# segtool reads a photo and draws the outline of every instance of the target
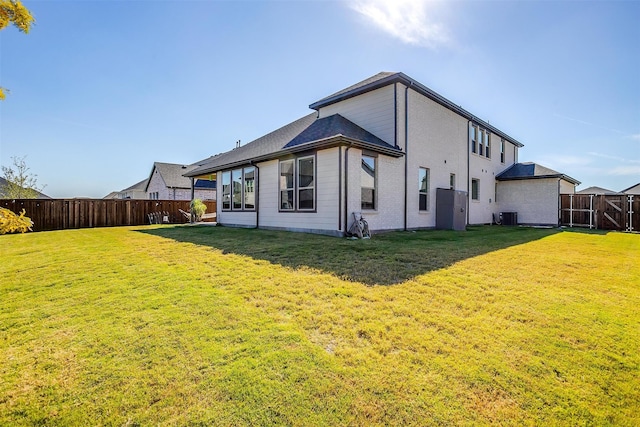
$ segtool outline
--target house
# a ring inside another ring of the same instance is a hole
[[[196,198],[203,200],[216,200],[216,180],[210,176],[203,176],[194,180],[193,191],[191,179],[183,175],[199,167],[198,163],[190,165],[185,165],[168,163],[154,162],[150,175],[144,187],[144,191],[148,199],[161,200],[189,200]]]
[[[575,194],[602,195],[613,195],[620,194],[618,192],[600,187],[596,186],[591,186],[576,192]]]
[[[623,193],[629,195],[640,195],[640,183],[638,183],[628,188],[621,191],[621,193]]]
[[[497,184],[496,189],[496,203],[500,206],[500,210],[504,212],[517,211],[517,223],[527,225],[558,225],[560,205],[560,194],[574,194],[575,186],[580,184],[580,182],[566,175],[532,162],[516,163],[496,175]]]
[[[340,236],[346,233],[353,220],[352,212],[361,212],[372,231],[423,229],[436,227],[437,188],[463,192],[466,200],[463,207],[466,224],[488,224],[503,210],[522,212],[531,207],[531,200],[516,195],[522,191],[535,191],[545,213],[524,217],[527,222],[558,224],[558,192],[573,192],[576,181],[556,172],[550,176],[535,167],[530,176],[515,177],[507,174],[497,181],[496,176],[518,164],[518,151],[524,145],[496,127],[482,120],[403,73],[382,72],[311,104],[313,112],[249,143],[211,158],[198,167],[183,174],[192,178],[216,177],[222,188],[217,196],[218,223],[224,225],[312,232]],[[549,179],[556,184],[549,195],[544,193],[551,188]],[[517,171],[527,167],[516,166]]]
[[[7,196],[4,189],[11,185],[5,178],[1,177],[0,178],[0,199],[7,198]],[[37,191],[36,192],[36,199],[51,199],[51,197],[41,192]]]
[[[131,186],[116,193],[112,198],[119,199],[147,199],[146,187],[148,182],[148,178],[147,178]]]

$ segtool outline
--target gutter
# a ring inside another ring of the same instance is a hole
[[[256,175],[254,178],[254,182],[258,184],[256,185],[255,186],[255,202],[256,220],[256,224],[255,228],[258,229],[259,227],[259,195],[260,179],[259,174],[260,176],[258,165],[253,163],[253,161],[250,161],[250,165],[254,167],[256,171]]]
[[[401,151],[390,146],[386,147],[368,142],[355,139],[339,134],[330,137],[294,146],[288,149],[284,149],[271,153],[249,159],[245,159],[230,163],[212,166],[211,169],[198,170],[191,175],[184,176],[196,176],[213,172],[220,170],[229,169],[240,166],[249,164],[251,162],[258,162],[276,159],[288,154],[293,154],[314,149],[321,149],[330,148],[336,146],[347,145],[369,150],[393,157],[398,158],[406,154]]]
[[[404,148],[405,160],[404,183],[404,231],[407,231],[408,227],[408,144],[408,90],[413,86],[413,81],[411,81],[408,86],[405,87],[405,94],[404,98],[405,104],[405,135],[404,142],[405,146]]]

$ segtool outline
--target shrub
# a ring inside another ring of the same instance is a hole
[[[207,207],[200,199],[195,199],[191,201],[190,207],[191,211],[194,215],[196,221],[200,221],[201,217],[206,213]]]
[[[24,216],[25,212],[24,208],[19,215],[8,209],[4,208],[0,208],[0,235],[2,234],[18,232],[23,233],[32,230],[33,223],[30,218]]]

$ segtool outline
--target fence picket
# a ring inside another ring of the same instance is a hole
[[[149,225],[148,213],[167,212],[171,223],[182,223],[186,222],[184,217],[178,209],[189,211],[190,200],[144,200],[132,199],[126,200],[106,199],[0,199],[0,206],[19,214],[23,208],[34,223],[33,230],[38,231],[60,230],[71,228],[84,228],[118,226]],[[216,201],[204,201],[208,212],[216,212]]]

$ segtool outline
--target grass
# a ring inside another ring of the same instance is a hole
[[[640,425],[640,235],[514,228],[476,227],[465,233],[438,231],[381,234],[366,242],[300,234],[223,228],[151,226],[6,235],[0,238],[0,425],[496,425]]]

